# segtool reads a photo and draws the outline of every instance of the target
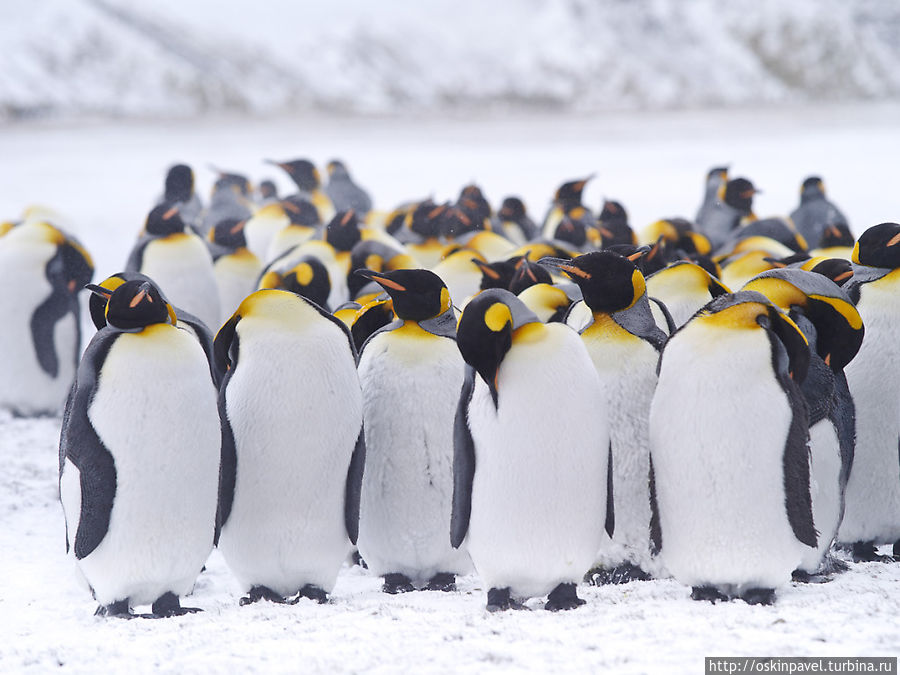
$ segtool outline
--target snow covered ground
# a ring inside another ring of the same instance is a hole
[[[900,651],[900,565],[860,564],[826,584],[782,587],[775,607],[751,607],[741,602],[713,606],[688,600],[689,590],[670,580],[579,591],[589,604],[570,613],[551,614],[532,601],[534,611],[491,615],[484,612],[485,590],[474,576],[461,580],[459,593],[380,594],[380,583],[356,567],[342,571],[331,605],[238,606],[238,588],[216,553],[187,603],[204,608],[205,613],[164,621],[114,621],[93,618],[94,601],[76,582],[71,562],[65,557],[63,519],[56,493],[58,419],[20,420],[0,413],[0,596],[0,671],[124,671],[230,672],[235,670],[389,672],[702,672],[704,655],[897,655]],[[321,164],[334,156],[342,156],[382,209],[415,197],[451,198],[468,181],[477,181],[494,204],[511,192],[521,194],[538,219],[561,180],[597,173],[586,198],[595,209],[603,195],[623,201],[638,229],[663,216],[693,215],[702,193],[702,176],[711,165],[725,162],[763,188],[756,205],[759,215],[787,214],[796,204],[800,181],[817,172],[858,233],[876,222],[900,219],[900,196],[893,184],[900,147],[900,105],[881,105],[562,117],[383,119],[339,118],[221,119],[169,122],[18,124],[0,128],[0,219],[16,217],[28,204],[41,203],[58,210],[95,256],[98,280],[119,269],[171,162],[194,163],[203,194],[214,177],[206,163],[249,173],[255,180],[272,174],[286,190],[288,183],[260,161],[306,156]]]

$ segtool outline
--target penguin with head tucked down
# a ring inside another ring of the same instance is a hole
[[[454,546],[467,545],[473,562],[487,589],[487,610],[494,611],[520,606],[522,599],[547,595],[547,610],[571,609],[585,603],[575,592],[613,522],[607,498],[608,450],[604,392],[579,335],[560,323],[542,324],[517,297],[502,289],[489,289],[474,297],[463,312],[458,327],[458,346],[468,366],[455,420],[454,488],[451,539]]]
[[[451,547],[447,535],[450,525],[452,488],[453,420],[463,379],[464,363],[455,342],[456,320],[447,288],[438,276],[427,270],[398,270],[384,273],[362,270],[356,272],[380,284],[391,297],[397,320],[372,334],[362,347],[358,369],[363,392],[367,456],[361,499],[359,551],[372,573],[384,577],[383,591],[390,593],[407,592],[422,584],[430,590],[453,590],[456,575],[470,570],[467,554]]]
[[[693,587],[692,598],[712,601],[738,596],[752,604],[771,604],[777,587],[787,582],[802,559],[818,542],[811,506],[807,408],[798,384],[805,378],[809,360],[808,343],[794,322],[758,292],[746,291],[718,296],[668,339],[660,359],[658,382],[650,410],[652,542],[674,579]]]
[[[700,309],[713,299],[731,290],[701,266],[689,261],[677,261],[650,275],[646,278],[648,295],[663,302],[670,313],[676,327],[682,326]]]
[[[95,334],[84,354],[65,409],[60,442],[60,495],[66,519],[68,543],[80,572],[100,605],[97,615],[130,617],[132,606],[152,603],[152,616],[172,616],[195,610],[180,607],[179,597],[189,593],[214,544],[222,435],[207,357],[194,337],[174,326],[174,311],[151,281],[135,279],[122,283],[109,295],[104,314],[106,325]]]
[[[812,246],[817,246],[825,230],[830,226],[841,226],[849,228],[847,219],[837,206],[827,199],[822,179],[818,176],[810,176],[803,180],[800,190],[800,205],[789,215],[795,228],[806,240]]]
[[[900,477],[897,472],[898,446],[900,442],[900,417],[896,414],[900,401],[900,345],[895,338],[900,313],[900,224],[887,222],[871,227],[860,236],[853,250],[853,274],[842,287],[854,301],[865,326],[865,339],[857,355],[845,370],[850,391],[856,405],[857,437],[853,468],[846,489],[846,508],[837,540],[852,546],[854,559],[863,561],[884,560],[876,551],[876,546],[894,542],[894,555],[900,554]]]
[[[277,166],[286,172],[298,189],[297,196],[311,202],[317,209],[322,221],[326,222],[334,216],[335,208],[331,200],[322,188],[321,176],[318,170],[310,160],[304,159],[297,159],[281,162],[266,159],[267,163]]]
[[[667,335],[655,322],[646,293],[645,279],[631,260],[610,251],[599,251],[580,256],[570,261],[545,258],[544,263],[563,271],[577,283],[583,294],[583,303],[590,309],[590,320],[580,333],[600,380],[605,396],[605,409],[608,416],[610,481],[616,518],[615,531],[611,540],[602,546],[591,578],[597,583],[620,583],[633,580],[645,580],[658,571],[650,553],[650,508],[648,419],[650,404],[656,384],[656,364]]]
[[[540,235],[540,231],[537,226],[529,216],[522,200],[515,196],[509,196],[504,199],[496,215],[497,224],[494,228],[514,244],[522,245]]]
[[[596,221],[592,213],[582,204],[582,197],[585,186],[593,177],[593,174],[583,179],[564,182],[556,191],[553,199],[544,219],[541,229],[543,236],[549,239],[553,239],[561,221],[567,216],[584,228],[591,228],[595,225]]]
[[[293,267],[282,273],[270,271],[262,275],[259,284],[259,289],[281,289],[290,291],[302,296],[326,311],[331,311],[327,301],[331,290],[330,279],[328,269],[317,257],[311,255],[300,258]]]
[[[0,240],[0,310],[5,318],[0,342],[0,406],[20,415],[59,414],[73,380],[81,349],[80,312],[77,295],[93,274],[93,263],[90,256],[76,240],[44,221],[29,221],[11,228]]]
[[[365,451],[362,429],[362,398],[355,366],[355,351],[347,326],[318,306],[296,294],[281,290],[261,290],[249,296],[215,336],[215,359],[226,374],[219,392],[219,410],[223,427],[223,465],[217,521],[221,530],[218,549],[248,595],[241,599],[241,605],[264,599],[280,603],[293,596],[325,602],[335,583],[340,567],[357,538],[359,495]]]
[[[818,548],[806,552],[794,576],[798,580],[813,580],[817,574],[840,569],[840,563],[829,555],[843,515],[845,489],[852,465],[855,441],[855,407],[847,385],[844,368],[857,353],[863,340],[864,330],[860,316],[850,299],[836,284],[822,275],[797,269],[777,269],[759,274],[741,289],[760,292],[791,317],[806,337],[810,347],[810,363],[807,376],[801,387],[809,412],[810,438],[811,494],[814,522],[819,535]]]
[[[164,202],[151,210],[147,217],[143,235],[131,250],[125,266],[125,272],[136,272],[149,276],[171,302],[201,319],[212,330],[216,330],[220,324],[219,293],[214,274],[212,256],[206,242],[187,228],[176,205]]]

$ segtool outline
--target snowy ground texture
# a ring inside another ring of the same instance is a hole
[[[461,108],[527,106],[575,111],[652,108],[693,108],[721,105],[898,98],[900,91],[900,4],[893,0],[690,0],[494,0],[489,7],[478,0],[339,0],[324,2],[261,0],[252,4],[214,0],[34,0],[0,4],[0,117],[102,113],[117,116],[189,115],[212,110],[271,112],[322,110],[404,114]]]
[[[205,613],[162,621],[95,619],[93,600],[76,582],[73,564],[65,557],[63,516],[57,498],[58,419],[18,420],[0,414],[0,637],[0,671],[147,671],[537,672],[700,673],[708,655],[897,655],[900,651],[900,565],[857,564],[828,584],[781,587],[774,607],[751,607],[740,601],[714,606],[689,600],[689,589],[669,580],[578,590],[589,604],[569,613],[550,614],[532,600],[533,612],[485,613],[485,590],[475,576],[462,579],[457,594],[418,593],[395,596],[380,594],[380,581],[353,567],[342,571],[331,604],[238,606],[239,589],[216,553],[186,604],[202,607]],[[602,194],[623,201],[638,230],[659,217],[693,214],[701,196],[703,175],[710,166],[729,161],[733,175],[746,175],[764,190],[755,209],[762,216],[788,213],[796,204],[799,184],[808,173],[821,173],[832,198],[847,214],[856,233],[883,220],[900,220],[900,198],[893,185],[900,148],[900,107],[880,106],[705,113],[651,114],[467,120],[371,121],[309,118],[161,123],[17,125],[0,128],[0,218],[13,218],[34,201],[56,208],[95,256],[98,280],[119,269],[161,184],[166,167],[177,160],[193,163],[204,195],[213,177],[205,162],[247,171],[255,180],[272,173],[260,160],[308,156],[321,165],[333,156],[342,156],[382,209],[410,197],[454,198],[463,183],[477,181],[495,205],[505,194],[520,193],[538,219],[560,181],[598,172],[585,197],[595,209]]]

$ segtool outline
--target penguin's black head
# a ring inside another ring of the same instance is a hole
[[[98,284],[90,286],[84,285],[87,289],[93,291],[87,300],[92,321],[98,330],[106,326],[106,310],[109,297],[116,289],[127,281],[144,281],[153,283],[149,276],[135,272],[119,272],[107,278]]]
[[[330,179],[341,178],[349,178],[349,172],[344,163],[340,160],[336,159],[331,159],[326,165],[326,170]]]
[[[585,246],[588,240],[586,227],[580,220],[575,220],[567,215],[562,218],[556,227],[553,235],[553,239],[570,244],[574,247],[580,249]]]
[[[539,322],[536,316],[514,294],[502,289],[489,289],[478,294],[467,304],[460,318],[457,328],[457,344],[461,354],[466,363],[473,368],[489,387],[495,406],[498,406],[498,375],[500,364],[512,345],[514,331],[529,323]]]
[[[328,299],[331,289],[330,277],[327,268],[319,259],[312,256],[306,256],[296,265],[283,276],[280,287],[284,289],[295,293],[311,301],[323,309],[328,309]]]
[[[266,179],[259,184],[259,191],[261,200],[277,199],[278,195],[277,192],[277,188],[275,184],[272,180]]]
[[[478,226],[483,226],[483,219],[479,219],[477,215],[468,210],[453,205],[444,211],[441,218],[441,233],[445,238],[450,239],[458,238],[466,234],[471,233],[483,228]]]
[[[297,159],[295,160],[281,162],[266,160],[270,163],[280,167],[288,174],[300,190],[307,192],[311,192],[319,188],[321,183],[320,175],[314,164],[310,161],[306,159]]]
[[[355,212],[352,208],[348,210],[337,212],[333,218],[326,227],[325,240],[330,244],[338,251],[350,251],[363,238],[359,228],[359,222]]]
[[[724,187],[724,193],[722,201],[746,215],[752,213],[752,206],[753,196],[759,192],[749,180],[744,178],[736,178],[727,182]]]
[[[594,176],[589,176],[584,179],[563,183],[557,190],[553,201],[560,206],[566,211],[582,204],[582,194],[587,182]]]
[[[581,288],[585,303],[594,312],[611,313],[632,307],[645,293],[646,287],[644,276],[630,259],[609,251],[598,251],[579,256],[570,261],[561,260],[553,258],[544,258],[540,262],[565,272]]]
[[[194,178],[192,169],[188,165],[182,164],[176,164],[169,169],[165,179],[164,200],[172,202],[187,202],[191,199],[194,189]]]
[[[525,205],[521,199],[514,196],[504,198],[498,215],[501,220],[519,222],[526,214]]]
[[[853,275],[853,268],[850,262],[841,258],[828,258],[817,263],[808,270],[826,277],[839,286],[843,286]]]
[[[801,185],[800,193],[801,197],[801,202],[805,201],[809,199],[813,199],[825,196],[824,184],[821,177],[814,175],[806,178]]]
[[[685,259],[699,266],[706,271],[713,277],[717,279],[721,278],[722,272],[720,265],[710,256],[702,254],[688,254]]]
[[[480,268],[482,275],[480,290],[485,290],[491,288],[500,288],[508,290],[516,270],[517,264],[521,258],[515,257],[510,259],[488,263],[475,257],[471,261]]]
[[[517,295],[527,288],[540,283],[553,284],[552,278],[547,269],[538,264],[528,260],[527,255],[520,259],[516,265],[516,270],[511,280],[508,288],[513,294]]]
[[[145,224],[145,231],[148,235],[157,236],[165,236],[173,234],[185,232],[186,228],[185,224],[180,215],[178,207],[176,204],[169,202],[163,202],[151,210],[147,217]]]
[[[294,195],[283,199],[280,203],[292,225],[298,225],[308,227],[315,227],[321,223],[321,219],[317,208],[309,201],[303,198]]]
[[[392,300],[388,297],[381,297],[368,302],[357,311],[350,329],[354,343],[358,351],[362,349],[363,345],[368,338],[379,329],[394,321],[394,314]]]
[[[867,229],[859,238],[854,247],[852,255],[852,262],[866,266],[893,269],[900,267],[900,224],[891,222],[885,222]]]
[[[394,311],[401,320],[421,321],[438,316],[451,309],[451,302],[449,292],[443,281],[431,271],[422,269],[403,269],[381,273],[370,270],[356,270],[356,274],[372,280],[381,285],[392,298]]]
[[[142,279],[134,279],[123,282],[111,291],[103,286],[87,285],[88,289],[106,299],[105,320],[106,325],[121,332],[138,332],[151,324],[176,324],[176,318],[173,310],[153,282]]]
[[[414,207],[408,214],[409,224],[409,229],[420,236],[425,240],[437,238],[441,235],[442,219],[443,215],[447,208],[447,205],[437,205],[431,199],[427,199]]]
[[[628,220],[628,215],[623,205],[619,201],[605,200],[603,204],[602,209],[598,217],[598,221],[604,225],[614,225],[627,224]]]
[[[818,248],[845,247],[852,247],[854,244],[854,238],[848,227],[845,223],[835,223],[827,226],[823,231],[818,244]]]
[[[213,243],[235,250],[241,248],[245,248],[247,244],[244,229],[247,221],[230,218],[221,221],[215,225],[212,231],[212,239]]]
[[[359,241],[350,252],[350,270],[367,269],[379,272],[397,269],[410,269],[417,266],[411,256],[403,251],[374,239]],[[346,278],[351,299],[357,297],[364,287],[371,283],[369,279],[350,273]]]
[[[94,269],[92,259],[85,249],[73,238],[69,237],[64,239],[59,245],[56,254],[47,266],[45,272],[48,279],[54,287],[74,298],[81,289],[91,280]]]
[[[484,229],[483,223],[484,219],[490,218],[492,214],[492,209],[479,186],[471,184],[464,187],[459,196],[456,206],[477,223],[476,225],[477,229]]]

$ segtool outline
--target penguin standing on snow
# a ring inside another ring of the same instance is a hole
[[[818,545],[811,504],[807,409],[797,383],[804,380],[810,358],[807,342],[795,324],[759,293],[746,291],[717,297],[668,339],[660,360],[658,385],[650,409],[652,540],[669,572],[680,582],[693,587],[692,599],[712,601],[739,596],[752,605],[773,603],[775,588],[787,582],[805,554]]]
[[[132,606],[152,603],[153,616],[172,616],[195,610],[180,607],[179,597],[189,593],[213,546],[221,450],[221,431],[208,363],[199,343],[187,332],[174,327],[174,312],[151,282],[137,279],[123,283],[109,297],[105,313],[107,326],[97,332],[85,352],[65,409],[60,442],[60,495],[67,524],[67,548],[71,548],[80,571],[100,605],[97,615],[130,617]]]
[[[856,405],[857,437],[853,468],[846,488],[846,509],[838,537],[839,542],[852,545],[854,559],[858,561],[885,560],[877,555],[876,546],[893,542],[895,555],[900,554],[900,476],[898,472],[898,441],[900,434],[900,345],[895,337],[900,316],[900,223],[883,223],[867,229],[859,238],[853,252],[854,274],[842,287],[854,301],[865,325],[866,336],[857,356],[846,368],[847,382]]]
[[[519,299],[506,290],[490,289],[471,299],[458,322],[458,346],[468,366],[455,421],[454,489],[451,540],[454,546],[467,545],[477,572],[488,587],[487,610],[494,611],[520,606],[520,599],[549,594],[545,607],[551,610],[570,609],[585,603],[576,594],[576,586],[590,567],[604,537],[612,528],[612,513],[607,501],[608,447],[604,394],[583,342],[571,329],[558,323],[542,324]]]
[[[833,282],[822,275],[797,269],[778,269],[760,274],[745,285],[742,290],[759,291],[791,317],[806,337],[810,347],[810,367],[801,387],[809,412],[810,436],[811,490],[814,523],[819,534],[818,548],[807,552],[794,575],[795,579],[810,581],[818,574],[837,570],[842,564],[828,555],[844,513],[845,490],[852,466],[855,441],[855,407],[847,385],[844,368],[857,353],[863,340],[864,330],[861,317],[848,296]]]
[[[584,303],[591,311],[590,321],[580,332],[606,396],[604,408],[608,413],[610,478],[616,521],[611,542],[605,542],[599,552],[597,569],[591,576],[596,583],[622,583],[634,580],[645,580],[655,571],[650,552],[650,509],[648,416],[657,378],[656,367],[667,334],[656,325],[647,296],[644,277],[631,260],[610,251],[597,251],[580,256],[570,261],[548,258],[542,262],[564,272],[581,288]]]
[[[89,255],[78,242],[50,224],[40,221],[29,221],[16,226],[0,238],[0,310],[5,321],[0,337],[0,408],[6,408],[19,415],[59,414],[73,380],[81,349],[80,328],[80,313],[77,294],[93,275],[93,264]]]
[[[358,365],[363,394],[367,454],[360,517],[359,551],[372,573],[385,577],[383,591],[393,593],[412,591],[415,583],[425,583],[428,590],[454,590],[456,575],[470,570],[467,554],[451,547],[448,535],[451,514],[453,445],[453,422],[464,373],[464,363],[455,342],[455,317],[447,288],[437,275],[427,270],[399,270],[383,274],[361,269],[357,273],[380,284],[392,299],[397,320],[373,334],[362,347]]]
[[[265,599],[279,603],[294,595],[324,602],[334,587],[340,567],[356,540],[359,512],[359,495],[365,452],[362,430],[362,398],[355,364],[355,352],[348,329],[337,319],[300,296],[283,290],[261,290],[247,297],[215,337],[215,355],[220,368],[226,372],[218,399],[223,428],[223,462],[218,521],[221,533],[218,545],[227,564],[248,594],[241,601],[241,605]]]
[[[201,319],[212,331],[216,330],[221,323],[220,316],[219,291],[216,284],[212,256],[205,241],[188,229],[179,214],[178,207],[167,202],[156,207],[148,214],[145,226],[145,233],[133,248],[126,263],[125,271],[139,273],[149,276],[171,302]]]

